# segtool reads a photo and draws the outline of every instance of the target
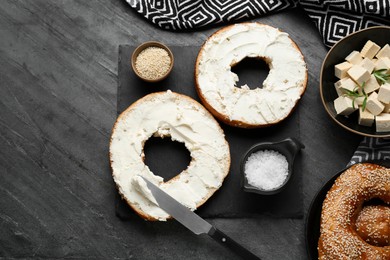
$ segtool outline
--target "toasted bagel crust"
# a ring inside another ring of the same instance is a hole
[[[364,202],[368,201],[375,198],[381,199],[384,203],[390,205],[390,169],[375,164],[363,163],[354,165],[348,169],[337,178],[334,184],[328,192],[323,204],[321,217],[320,236],[318,246],[319,259],[390,259],[390,246],[379,247],[370,244],[363,240],[357,233],[355,229],[356,218],[358,217]]]

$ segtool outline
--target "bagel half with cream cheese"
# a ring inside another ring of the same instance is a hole
[[[288,117],[305,91],[307,83],[307,68],[302,54],[298,47],[288,34],[270,26],[258,23],[240,23],[223,28],[211,35],[203,45],[198,55],[195,66],[195,80],[197,92],[203,104],[216,118],[229,125],[245,128],[253,128],[264,127],[276,124]],[[238,76],[231,71],[232,67],[245,58],[259,58],[265,60],[271,70],[261,86],[251,90],[247,85],[237,87]]]
[[[210,113],[198,102],[187,96],[169,91],[149,94],[135,102],[120,115],[113,127],[110,145],[110,159],[113,177],[119,192],[124,200],[142,217],[147,220],[159,220],[163,221],[171,217],[160,208],[141,176],[151,181],[184,205],[193,210],[205,203],[222,184],[229,171],[230,165],[230,151],[222,129]],[[182,142],[189,151],[192,159],[188,167],[178,175],[165,183],[162,177],[154,174],[144,162],[144,154],[143,150],[145,142],[152,136],[169,137],[174,141]]]

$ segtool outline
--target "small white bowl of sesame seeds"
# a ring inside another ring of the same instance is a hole
[[[150,82],[157,82],[162,80],[166,78],[172,70],[174,62],[174,58],[172,53],[170,49],[164,44],[159,42],[153,41],[148,41],[138,46],[134,51],[131,58],[131,65],[134,72],[139,78],[145,81]]]

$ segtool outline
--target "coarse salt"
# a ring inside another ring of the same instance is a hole
[[[254,153],[250,155],[245,163],[244,172],[249,184],[260,189],[265,190],[273,190],[282,186],[286,179],[288,174],[288,163],[286,157],[280,153],[276,151],[272,150],[262,150]]]

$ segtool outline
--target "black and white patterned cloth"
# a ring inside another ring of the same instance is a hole
[[[390,138],[377,138],[365,137],[358,147],[351,159],[348,165],[354,165],[352,164],[368,161],[373,161],[390,160]]]
[[[163,29],[170,30],[183,30],[200,28],[209,25],[225,23],[230,23],[257,17],[267,14],[274,13],[289,8],[298,7],[303,8],[315,24],[323,38],[324,44],[329,47],[333,45],[339,40],[351,33],[364,28],[379,25],[385,25],[390,26],[390,0],[126,0],[134,9],[150,21]],[[371,160],[390,160],[390,139],[373,138],[365,137],[352,158],[350,164]]]
[[[390,0],[301,0],[300,4],[309,16],[317,26],[326,46],[330,47],[338,41],[349,34],[364,28],[380,25],[390,25]]]
[[[160,27],[164,29],[173,30],[194,29],[214,24],[225,23],[256,17],[272,12],[279,11],[288,8],[296,6],[297,0],[126,0],[128,3],[146,18]]]
[[[390,0],[126,0],[134,9],[150,21],[163,29],[170,30],[183,30],[200,28],[209,25],[224,23],[231,23],[237,21],[258,17],[262,15],[277,12],[289,8],[298,6],[302,7],[316,25],[323,38],[325,45],[329,47],[345,36],[355,31],[372,26],[381,25],[390,25]]]

